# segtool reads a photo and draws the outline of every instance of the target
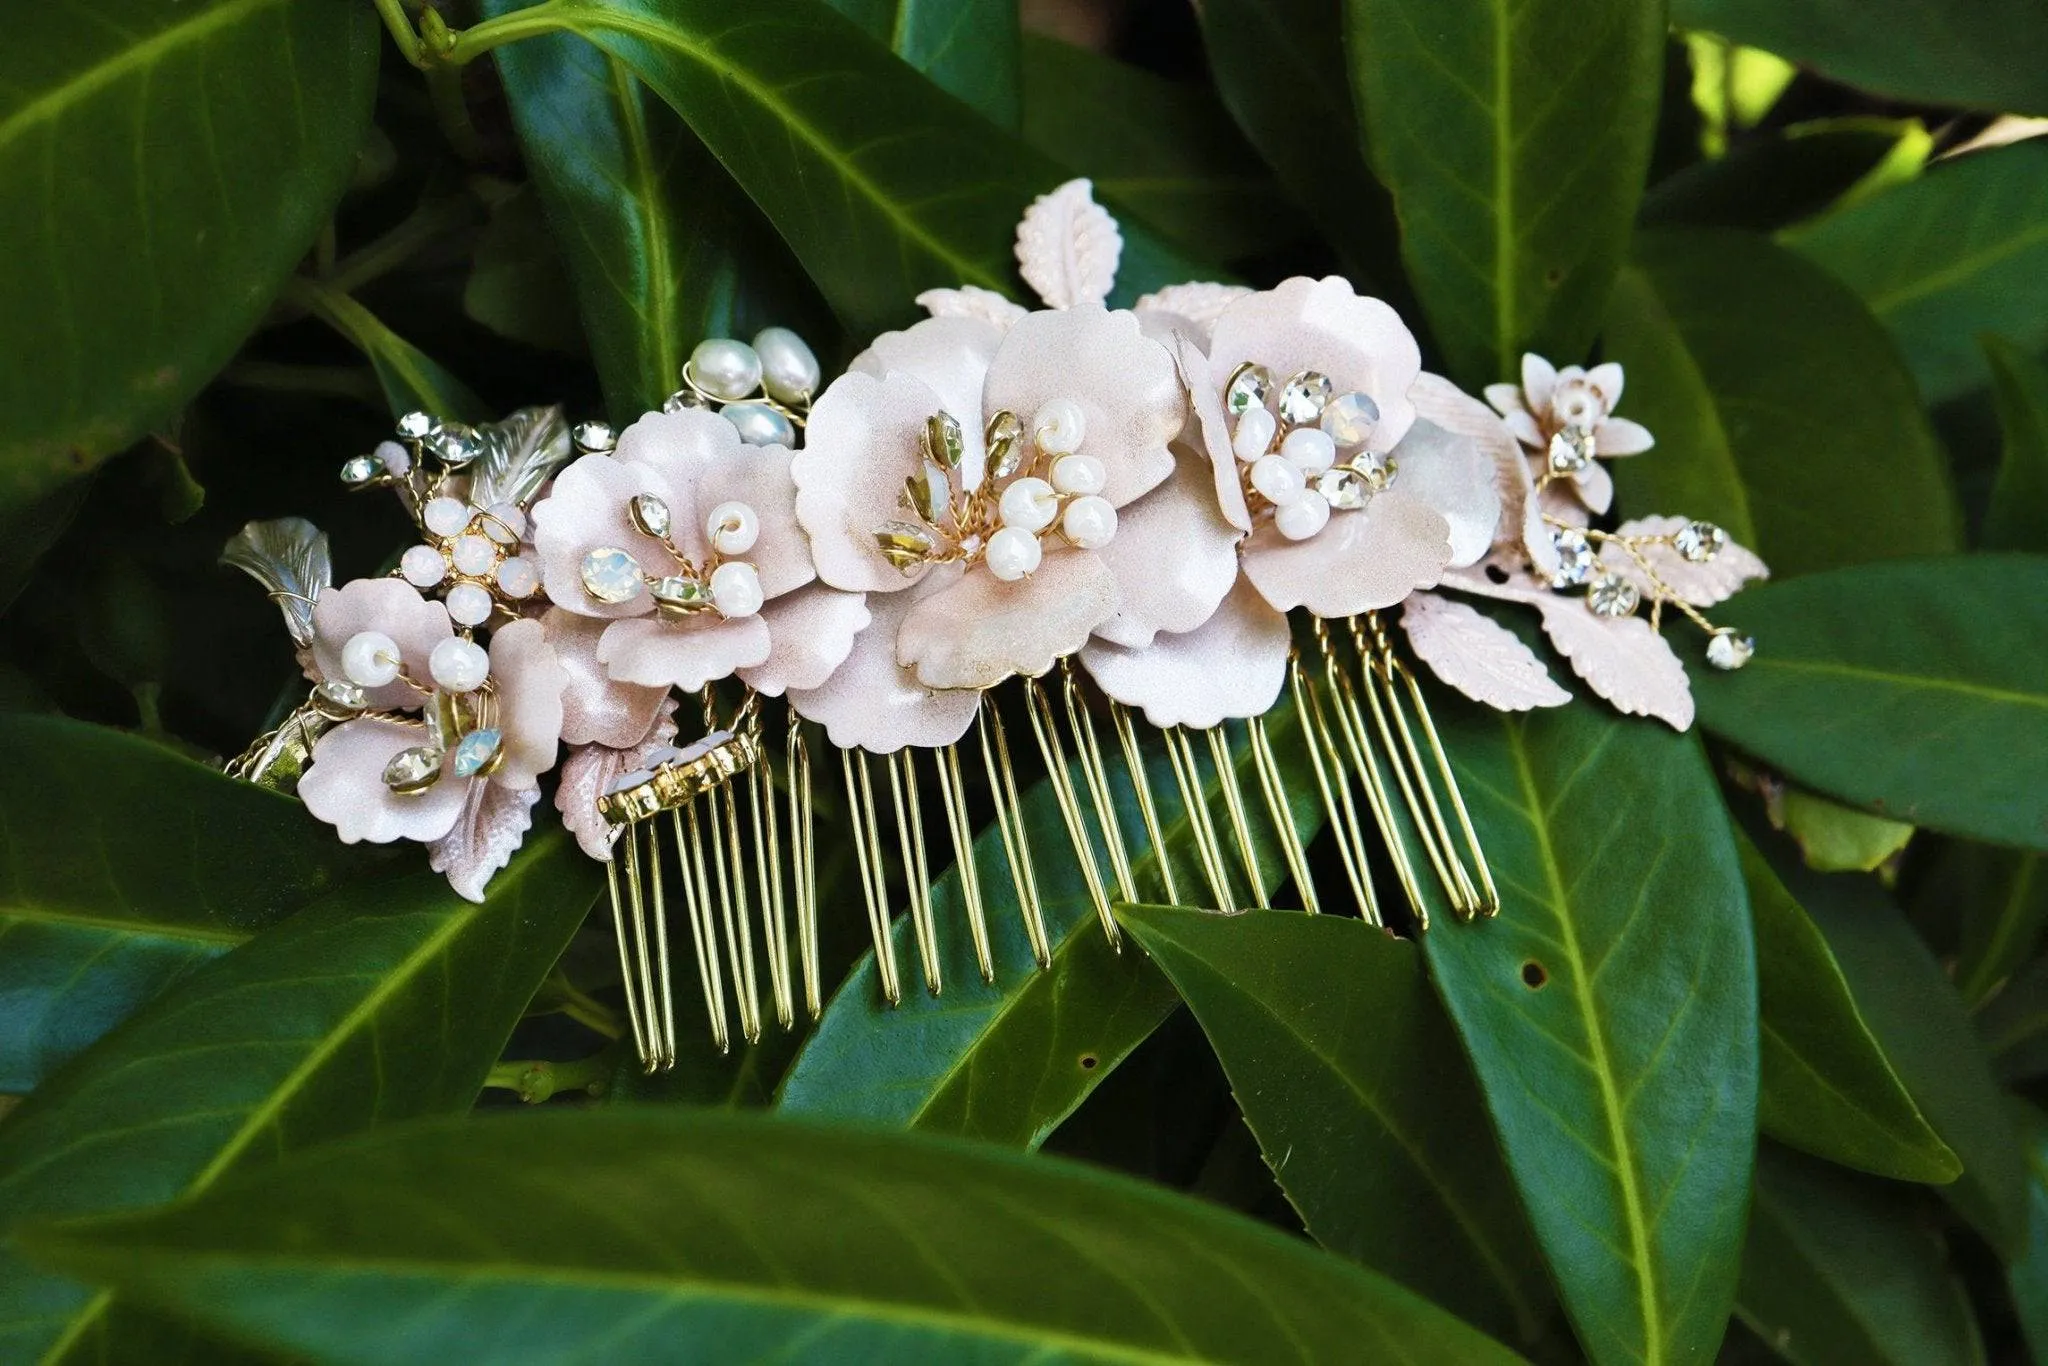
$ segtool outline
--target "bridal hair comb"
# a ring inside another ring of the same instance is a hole
[[[1270,290],[1191,282],[1110,309],[1122,234],[1080,180],[1034,201],[1016,234],[1019,267],[1042,309],[969,287],[919,295],[929,318],[875,339],[828,385],[810,348],[786,328],[699,345],[668,402],[620,431],[533,408],[476,429],[409,414],[393,440],[343,466],[344,483],[394,490],[420,533],[391,576],[333,586],[325,537],[300,519],[251,524],[225,553],[277,599],[312,687],[309,699],[229,770],[297,793],[346,840],[418,839],[462,894],[476,898],[522,838],[550,770],[563,822],[606,871],[635,1048],[650,1071],[677,1058],[673,936],[688,936],[714,1044],[820,1009],[818,839],[828,820],[846,835],[885,998],[898,1001],[911,970],[936,994],[955,902],[983,978],[994,979],[989,915],[1012,900],[1041,967],[1052,957],[1038,870],[1070,857],[1106,936],[1119,942],[1114,904],[1157,895],[1229,911],[1290,898],[1311,913],[1348,904],[1371,923],[1425,930],[1436,906],[1464,919],[1499,914],[1502,900],[1429,700],[1428,676],[1502,711],[1570,703],[1525,639],[1469,599],[1524,605],[1587,687],[1619,709],[1687,728],[1693,709],[1684,667],[1661,630],[1669,613],[1702,629],[1710,666],[1741,668],[1755,645],[1703,613],[1766,570],[1717,526],[1670,516],[1605,524],[1613,489],[1601,461],[1650,449],[1650,433],[1620,416],[1621,367],[1557,368],[1534,356],[1481,402],[1422,369],[1417,343],[1393,310],[1338,279],[1291,279]],[[1024,793],[1041,777],[1060,813],[1059,850],[1028,829]],[[900,896],[918,963],[899,964],[893,929]],[[1165,832],[1184,819],[1194,866],[1177,864]],[[1000,864],[976,860],[976,829],[993,823]],[[1312,825],[1328,826],[1334,859],[1311,858]],[[934,897],[934,874],[951,861],[957,895]]]

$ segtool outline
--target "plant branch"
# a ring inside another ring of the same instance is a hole
[[[445,47],[438,44],[433,56],[452,65],[460,66],[499,46],[525,38],[561,31],[569,27],[564,13],[571,7],[562,0],[543,0],[541,4],[489,19],[463,30],[442,30],[446,35]]]
[[[526,1104],[541,1104],[561,1092],[580,1090],[594,1096],[601,1094],[608,1082],[612,1071],[614,1047],[609,1046],[588,1058],[563,1062],[543,1060],[501,1062],[493,1066],[485,1081],[485,1086],[514,1091]]]
[[[373,0],[387,28],[405,60],[414,67],[424,69],[428,63],[420,38],[402,9],[401,0]]]

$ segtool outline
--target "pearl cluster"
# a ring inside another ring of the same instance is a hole
[[[627,510],[637,530],[661,541],[675,562],[675,572],[651,575],[630,552],[616,547],[598,547],[585,554],[579,569],[585,591],[596,601],[612,606],[633,601],[643,592],[650,593],[660,614],[675,619],[712,610],[728,620],[753,616],[760,611],[765,599],[757,569],[737,557],[754,548],[760,533],[760,517],[751,505],[734,499],[719,504],[707,513],[703,530],[713,552],[704,566],[697,566],[672,541],[673,517],[666,503],[655,495],[642,493],[633,498]]]
[[[747,444],[796,446],[798,429],[822,380],[821,366],[812,350],[798,334],[785,327],[769,327],[757,333],[751,344],[728,338],[707,339],[697,346],[682,371],[683,387],[665,400],[664,411],[711,407],[733,424]]]
[[[446,772],[460,778],[486,776],[502,762],[501,732],[480,719],[488,706],[489,656],[483,648],[464,636],[452,636],[437,643],[429,654],[429,673],[435,687],[431,691],[404,673],[402,655],[395,641],[383,632],[371,630],[354,634],[342,648],[342,670],[349,684],[361,689],[380,688],[401,679],[431,704],[427,726],[430,743],[405,750],[390,760],[382,777],[392,791],[408,795],[426,790]]]
[[[989,572],[1003,581],[1016,581],[1037,570],[1043,556],[1043,535],[1055,527],[1068,543],[1083,549],[1100,549],[1113,539],[1119,521],[1115,507],[1102,495],[1108,472],[1102,460],[1080,450],[1086,434],[1086,415],[1078,403],[1064,398],[1051,401],[1033,415],[1032,444],[1049,462],[1046,478],[1026,473],[1011,480],[997,498],[997,525],[982,551]]]
[[[1225,390],[1225,408],[1233,420],[1232,448],[1241,465],[1248,500],[1271,507],[1276,528],[1289,540],[1306,540],[1324,529],[1333,510],[1362,509],[1372,494],[1389,485],[1395,473],[1390,461],[1364,448],[1381,417],[1376,402],[1362,391],[1333,396],[1333,381],[1317,371],[1300,371],[1280,386],[1265,367],[1249,362],[1236,370]]]

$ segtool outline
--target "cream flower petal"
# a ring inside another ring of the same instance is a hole
[[[376,718],[365,718],[345,723],[326,733],[316,744],[312,763],[299,780],[297,794],[315,817],[334,826],[342,842],[388,843],[403,838],[427,843],[447,835],[462,812],[472,781],[444,777],[419,793],[396,794],[382,781],[385,768],[400,752],[428,743],[425,729]]]
[[[541,797],[538,787],[519,790],[497,782],[471,782],[462,812],[448,834],[428,844],[430,868],[445,874],[456,893],[473,902],[483,902],[490,877],[508,864],[532,824],[531,810]]]
[[[1209,348],[1210,386],[1220,394],[1239,365],[1248,361],[1266,366],[1280,382],[1298,371],[1315,370],[1330,376],[1336,393],[1363,392],[1374,398],[1382,417],[1367,445],[1372,452],[1387,453],[1405,435],[1415,416],[1407,393],[1421,366],[1416,340],[1391,307],[1381,301],[1356,295],[1347,281],[1333,276],[1319,281],[1297,276],[1270,290],[1235,301],[1218,318]]]
[[[1595,449],[1601,458],[1629,456],[1647,451],[1655,445],[1654,438],[1647,428],[1636,422],[1625,418],[1609,417],[1595,430]]]
[[[1026,315],[1020,308],[1015,318],[1000,327],[972,317],[934,317],[902,331],[881,334],[849,364],[848,371],[881,379],[900,374],[920,381],[938,398],[923,416],[927,418],[942,407],[961,424],[963,445],[960,487],[975,488],[981,480],[985,460],[983,395],[987,373],[1007,331]],[[806,430],[806,447],[816,444],[815,420]],[[909,473],[909,459],[916,449],[914,444],[904,453],[904,473]]]
[[[759,614],[743,618],[671,622],[652,617],[613,622],[599,642],[598,659],[615,678],[628,683],[676,688],[688,694],[731,675],[738,669],[764,663],[770,654],[770,633],[766,623]]]
[[[677,730],[673,718],[676,703],[669,697],[644,741],[624,750],[594,744],[575,747],[562,765],[554,804],[585,854],[601,863],[611,861],[612,827],[598,811],[598,800],[621,773],[647,767],[654,753],[671,745]]]
[[[1544,358],[1534,353],[1525,353],[1522,359],[1522,384],[1526,405],[1539,416],[1548,410],[1559,376],[1555,367]]]
[[[1176,360],[1190,391],[1194,422],[1185,435],[1191,441],[1198,440],[1208,459],[1216,499],[1225,521],[1243,533],[1252,530],[1252,521],[1231,442],[1231,431],[1223,404],[1223,390],[1208,382],[1209,357],[1189,338],[1181,337]]]
[[[1261,715],[1274,705],[1284,684],[1291,637],[1286,615],[1274,609],[1249,584],[1240,584],[1204,624],[1185,634],[1160,633],[1149,647],[1135,650],[1094,641],[1081,652],[1081,661],[1105,693],[1121,703],[1143,709],[1148,723],[1161,728],[1180,724],[1206,730],[1225,720]]]
[[[919,439],[929,418],[942,409],[939,396],[924,381],[901,373],[880,381],[868,373],[848,372],[828,386],[813,408],[807,423],[805,448],[794,456],[792,472],[796,488],[795,515],[809,539],[818,576],[830,586],[852,592],[889,593],[904,589],[915,580],[894,567],[877,549],[873,532],[884,523],[906,518],[901,502],[905,479],[918,468]],[[978,421],[973,411],[955,414],[964,430]]]
[[[713,509],[730,500],[745,503],[755,511],[760,529],[754,546],[736,557],[755,566],[765,598],[772,599],[811,583],[816,577],[809,542],[797,520],[795,510],[796,488],[791,474],[793,454],[781,446],[758,447],[735,440],[731,446],[716,453],[704,469],[695,489],[697,516],[696,534],[709,549],[705,525]],[[713,419],[730,431],[737,431],[722,419]]]
[[[1585,380],[1599,396],[1608,412],[1612,412],[1619,402],[1624,388],[1624,368],[1617,362],[1607,362],[1593,367],[1585,373]]]
[[[496,687],[497,719],[504,761],[490,781],[516,789],[530,788],[554,765],[564,722],[563,694],[571,677],[560,663],[540,621],[527,619],[508,624],[495,632],[490,644],[490,673]]]
[[[619,462],[647,466],[657,474],[672,518],[671,540],[693,561],[703,561],[709,548],[700,521],[711,503],[698,496],[698,485],[716,460],[729,453],[737,455],[743,444],[734,425],[708,410],[690,409],[673,413],[658,411],[645,414],[620,433],[612,458]]]
[[[1236,547],[1240,534],[1218,512],[1211,487],[1210,463],[1206,455],[1186,452],[1179,457],[1173,478],[1123,511],[1115,537],[1097,552],[1117,581],[1118,612],[1095,630],[1100,639],[1131,648],[1146,646],[1158,632],[1182,633],[1195,629],[1215,611],[1239,577]]]
[[[1543,523],[1528,463],[1506,421],[1443,378],[1425,371],[1409,390],[1420,417],[1446,430],[1471,438],[1493,463],[1493,485],[1501,505],[1494,543],[1525,549],[1546,574],[1557,568],[1555,547]]]
[[[399,579],[359,579],[339,587],[329,587],[318,592],[313,611],[314,634],[311,651],[315,667],[323,680],[346,680],[341,657],[348,641],[360,632],[375,631],[387,635],[397,647],[407,676],[424,686],[430,686],[429,660],[433,647],[453,635],[453,628],[443,603],[425,600],[415,588]],[[370,708],[378,710],[418,710],[425,696],[402,680],[365,690]]]
[[[1373,497],[1364,510],[1334,513],[1325,529],[1305,541],[1288,541],[1269,523],[1243,545],[1243,573],[1275,608],[1284,611],[1303,606],[1318,617],[1339,618],[1390,607],[1416,589],[1433,586],[1441,578],[1450,555],[1450,528],[1442,516],[1427,504],[1404,493],[1398,484]]]
[[[1133,314],[1083,302],[1062,310],[1032,312],[1010,329],[989,368],[984,399],[984,412],[1015,411],[1029,433],[1034,415],[1051,400],[1066,399],[1077,403],[1087,418],[1082,450],[1105,463],[1108,478],[1101,495],[1120,508],[1167,479],[1175,465],[1168,447],[1186,421],[1186,399],[1171,352],[1147,337]]]
[[[1605,514],[1611,506],[1614,492],[1612,477],[1597,460],[1589,463],[1573,477],[1580,501],[1595,515]]]
[[[1228,305],[1254,292],[1246,286],[1204,282],[1190,282],[1171,286],[1140,297],[1133,308],[1147,334],[1171,347],[1178,338],[1187,337],[1203,348],[1208,346],[1216,320]]]
[[[1038,676],[1060,658],[1080,650],[1092,632],[1117,610],[1117,581],[1095,552],[1065,549],[1046,553],[1039,567],[1026,579],[1007,583],[982,570],[969,571],[956,585],[919,600],[905,617],[896,639],[897,659],[929,687],[947,689],[986,689],[1014,675]]]
[[[1501,416],[1506,417],[1518,412],[1527,413],[1520,385],[1505,382],[1486,385],[1482,391],[1486,402]]]
[[[1451,566],[1475,564],[1491,550],[1501,516],[1501,500],[1495,485],[1495,461],[1469,437],[1449,431],[1426,419],[1419,419],[1391,456],[1398,468],[1397,485],[1404,494],[1431,506],[1444,518],[1450,530]]]
[[[1508,429],[1519,443],[1533,450],[1542,450],[1546,443],[1540,426],[1536,418],[1525,411],[1516,411],[1507,415],[1504,419]]]
[[[1564,524],[1582,528],[1590,525],[1591,515],[1582,499],[1581,486],[1573,480],[1554,480],[1539,490],[1537,501],[1541,515]]]
[[[585,455],[557,475],[548,497],[533,507],[532,536],[546,594],[556,605],[582,615],[612,620],[651,612],[652,600],[644,590],[622,604],[606,604],[591,596],[580,577],[584,556],[603,546],[625,550],[648,572],[661,573],[674,561],[661,542],[638,531],[630,520],[629,506],[634,495],[645,493],[661,498],[680,522],[690,515],[683,495],[672,489],[651,464],[619,460],[605,455]]]
[[[755,690],[767,696],[780,696],[789,690],[821,686],[851,653],[856,636],[872,622],[864,595],[847,593],[814,583],[770,602],[760,612],[770,631],[770,653],[760,665],[741,667],[737,673]]]
[[[860,748],[886,754],[907,746],[935,748],[956,742],[973,725],[981,694],[970,690],[938,691],[923,686],[913,672],[896,661],[896,643],[903,621],[920,600],[957,585],[962,573],[957,565],[939,566],[905,592],[869,597],[872,624],[857,636],[847,659],[819,688],[789,691],[788,701],[797,714],[826,726],[831,743],[841,748]]]
[[[546,637],[568,677],[563,697],[562,741],[571,745],[600,745],[624,750],[639,745],[655,724],[668,689],[664,687],[636,685],[615,681],[597,660],[598,643],[610,623],[551,607],[541,619]]]

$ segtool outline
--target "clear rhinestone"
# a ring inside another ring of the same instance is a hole
[[[1393,482],[1397,471],[1397,465],[1390,455],[1361,451],[1355,454],[1349,462],[1350,467],[1364,479],[1369,490],[1376,492],[1383,490]]]
[[[463,423],[443,424],[425,438],[422,446],[452,468],[467,465],[483,452],[483,440],[474,429]]]
[[[667,538],[672,526],[671,511],[663,500],[652,494],[642,493],[634,496],[629,505],[629,515],[635,527],[647,535],[658,538]]]
[[[678,575],[671,575],[658,580],[650,587],[658,608],[672,615],[700,610],[711,605],[709,596],[701,583],[694,579]]]
[[[1552,436],[1548,446],[1548,461],[1550,472],[1559,475],[1575,475],[1587,468],[1595,457],[1595,443],[1591,431],[1581,427],[1565,427]]]
[[[1264,406],[1271,394],[1274,382],[1272,374],[1265,367],[1249,362],[1239,366],[1232,376],[1225,391],[1225,406],[1231,416],[1239,416],[1253,408]]]
[[[423,746],[402,750],[387,763],[382,776],[387,787],[396,792],[409,795],[423,791],[438,779],[442,761],[441,751]]]
[[[1618,573],[1606,573],[1593,580],[1588,590],[1586,602],[1589,609],[1596,616],[1609,619],[1625,617],[1634,613],[1640,601],[1640,594],[1637,585]]]
[[[616,444],[616,434],[608,423],[593,420],[580,423],[573,429],[572,438],[577,449],[584,453],[600,453],[612,451]]]
[[[1003,410],[990,419],[986,429],[987,459],[983,485],[990,485],[1014,476],[1022,466],[1026,452],[1021,443],[1022,422],[1014,412]]]
[[[1713,560],[1729,541],[1726,532],[1717,525],[1702,521],[1691,521],[1681,528],[1673,537],[1673,546],[1683,558],[1692,563],[1703,563]]]
[[[1328,376],[1316,371],[1303,371],[1290,378],[1282,392],[1279,402],[1279,416],[1287,423],[1293,425],[1306,425],[1316,423],[1320,418],[1332,395],[1333,385]]]
[[[907,573],[926,561],[936,549],[936,540],[928,528],[905,522],[887,522],[873,533],[879,551],[898,569]]]
[[[340,471],[340,477],[344,485],[352,489],[358,489],[368,486],[385,473],[384,462],[375,455],[359,455],[345,462]]]
[[[438,423],[431,415],[422,411],[412,411],[402,416],[397,422],[397,430],[400,435],[409,439],[418,440],[426,438],[437,429]]]
[[[1754,655],[1754,638],[1737,633],[1733,628],[1720,628],[1714,632],[1707,643],[1706,656],[1709,664],[1720,670],[1731,671],[1744,667]]]
[[[1374,490],[1368,478],[1349,465],[1334,467],[1321,473],[1317,478],[1315,488],[1333,510],[1355,510],[1365,506]]]
[[[958,422],[951,414],[941,411],[927,419],[922,445],[927,460],[949,470],[958,469],[964,457],[964,435]]]
[[[707,406],[706,402],[692,391],[686,389],[674,392],[665,399],[661,410],[666,414],[672,415],[687,411],[703,409]]]
[[[1324,408],[1320,420],[1320,428],[1340,448],[1359,445],[1368,440],[1380,419],[1380,411],[1373,398],[1361,392],[1350,392],[1335,398]]]
[[[1551,536],[1558,560],[1558,568],[1551,577],[1552,586],[1559,588],[1573,587],[1586,583],[1596,562],[1595,553],[1584,532],[1576,528],[1552,528]]]
[[[462,737],[453,750],[451,770],[457,778],[469,778],[487,775],[497,767],[502,759],[501,732],[495,728],[483,728],[471,732]]]
[[[323,700],[345,711],[360,711],[368,705],[367,694],[363,688],[344,679],[324,680],[317,689]]]
[[[618,604],[630,601],[640,593],[645,585],[641,567],[631,554],[619,548],[600,547],[587,553],[581,563],[580,576],[587,592],[597,601],[608,604]]]

